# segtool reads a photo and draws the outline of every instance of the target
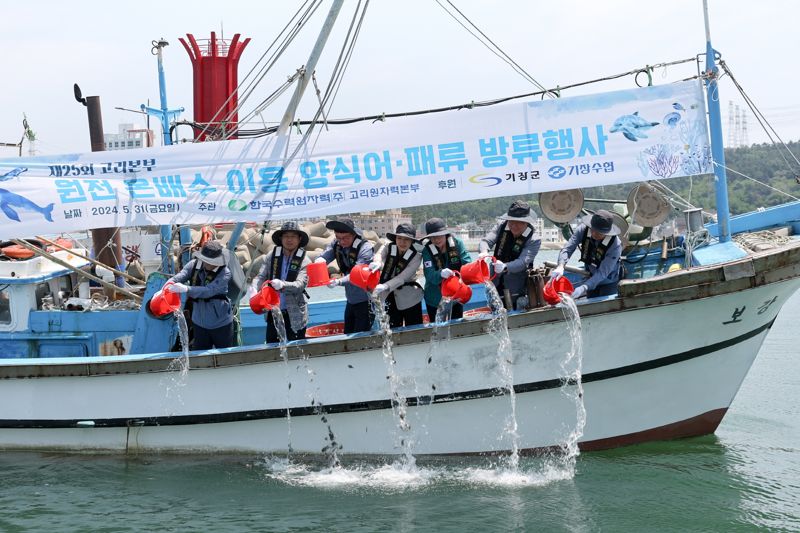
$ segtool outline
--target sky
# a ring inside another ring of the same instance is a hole
[[[2,59],[3,75],[0,112],[0,142],[15,143],[21,138],[23,112],[37,135],[36,156],[90,151],[86,109],[74,100],[72,85],[78,82],[85,96],[100,95],[105,133],[116,133],[118,123],[145,123],[144,116],[114,108],[137,109],[149,100],[158,107],[157,62],[151,51],[153,39],[164,38],[170,43],[164,53],[169,107],[185,107],[182,118],[192,119],[192,76],[190,60],[178,39],[188,33],[205,40],[213,30],[229,39],[235,32],[252,39],[240,60],[239,79],[243,79],[300,5],[301,1],[156,1],[116,2],[38,0],[3,4]],[[705,50],[702,0],[566,0],[557,2],[536,0],[483,1],[451,0],[472,22],[536,80],[549,89],[661,63],[693,57]],[[536,87],[510,68],[453,20],[435,0],[371,0],[359,40],[329,117],[338,118],[424,109],[497,98],[534,91]],[[709,0],[712,42],[747,93],[785,141],[800,140],[800,104],[797,100],[796,56],[800,43],[795,21],[800,20],[800,0]],[[331,2],[326,2],[244,105],[246,111],[271,93],[306,61]],[[316,72],[324,91],[357,2],[347,0]],[[620,80],[563,91],[562,97],[635,87],[632,76]],[[656,69],[654,83],[670,82],[696,74],[694,64]],[[744,107],[744,101],[728,78],[721,81],[723,127],[727,129],[729,100]],[[767,138],[750,112],[747,118],[749,142],[767,142]],[[265,123],[278,122],[285,108],[285,98],[261,114]],[[317,100],[309,91],[297,115],[309,119]],[[0,158],[16,156],[16,149],[0,147]],[[180,137],[190,136],[189,128],[178,129]]]

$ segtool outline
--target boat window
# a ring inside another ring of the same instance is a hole
[[[10,324],[11,322],[10,292],[6,289],[2,289],[0,292],[0,324]]]

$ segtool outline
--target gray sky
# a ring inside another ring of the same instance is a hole
[[[252,39],[240,63],[240,80],[248,72],[301,3],[296,1],[197,0],[190,2],[71,2],[39,0],[3,4],[2,61],[4,75],[0,113],[0,142],[17,142],[21,136],[23,111],[38,136],[37,154],[90,151],[85,109],[73,100],[72,85],[79,82],[84,94],[101,96],[105,133],[116,133],[119,122],[144,122],[143,116],[115,110],[116,106],[136,109],[149,98],[153,107],[159,106],[156,58],[150,53],[152,39],[163,37],[171,43],[164,52],[169,107],[186,107],[183,118],[192,119],[192,66],[178,38],[192,32],[199,39],[208,38],[212,29],[228,38],[237,32]],[[658,63],[692,57],[704,50],[702,0],[575,0],[557,1],[524,0],[502,1],[452,0],[474,23],[537,80],[547,87],[571,84]],[[534,87],[474,39],[433,0],[372,0],[360,38],[331,115],[337,118],[430,108],[535,91]],[[800,48],[800,35],[795,26],[800,17],[800,0],[709,0],[712,41],[744,88],[786,141],[800,139],[800,104],[797,100],[796,54]],[[328,8],[327,2],[262,84],[246,111],[276,88],[305,61]],[[326,84],[356,3],[348,0],[316,75],[321,84]],[[632,77],[564,92],[564,96],[634,87]],[[675,80],[695,74],[693,65],[656,70],[655,82]],[[745,104],[729,80],[722,84],[723,127],[727,127],[728,101]],[[751,143],[768,140],[750,113],[747,128]],[[284,109],[281,101],[263,114],[265,122],[278,121]],[[312,94],[301,108],[300,118],[308,118],[316,100]],[[0,157],[14,157],[14,149],[0,147]],[[179,132],[188,137],[188,127]]]

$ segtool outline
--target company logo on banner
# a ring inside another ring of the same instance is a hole
[[[334,214],[497,197],[708,173],[712,170],[702,88],[698,80],[674,84],[545,101],[510,103],[489,107],[397,119],[383,123],[340,126],[322,134],[313,146],[301,146],[294,161],[270,160],[276,140],[272,138],[203,143],[122,151],[0,160],[0,239],[103,227],[322,217]]]

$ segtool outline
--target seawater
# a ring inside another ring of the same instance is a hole
[[[413,477],[391,466],[396,457],[366,458],[343,455],[341,469],[330,469],[324,457],[282,463],[263,456],[181,455],[108,456],[47,453],[0,452],[0,531],[342,531],[355,532],[394,531],[799,531],[800,519],[800,404],[795,396],[800,388],[797,354],[800,333],[793,320],[800,312],[800,295],[794,295],[784,307],[740,391],[716,435],[579,454],[571,477],[544,475],[515,483],[500,483],[490,475],[494,458],[468,457],[417,457],[417,473]],[[521,456],[518,467],[524,471],[537,471],[540,459]]]

